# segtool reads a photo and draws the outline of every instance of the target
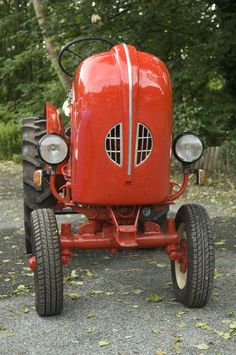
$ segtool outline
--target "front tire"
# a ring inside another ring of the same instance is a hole
[[[186,306],[193,308],[198,308],[202,307],[207,303],[211,293],[213,285],[215,260],[214,245],[211,223],[210,219],[206,211],[202,206],[193,204],[188,204],[182,206],[178,211],[176,217],[176,227],[179,237],[179,250],[181,254],[181,259],[177,262],[172,261],[171,264],[172,277],[175,295],[180,302]]]
[[[31,212],[31,222],[33,245],[33,253],[36,259],[36,267],[34,275],[35,285],[35,304],[37,312],[40,316],[51,316],[60,314],[63,306],[63,280],[62,265],[60,249],[60,245],[56,219],[54,211],[49,209],[39,209]]]
[[[32,251],[32,240],[30,222],[30,215],[32,211],[38,208],[54,208],[57,202],[51,193],[48,176],[43,178],[43,184],[42,188],[36,188],[33,182],[33,175],[36,170],[45,168],[45,163],[40,158],[38,154],[38,145],[39,141],[46,133],[46,119],[43,117],[29,117],[24,119],[23,118],[22,133],[22,138],[23,144],[22,148],[23,168],[23,177],[24,199],[24,214],[25,234],[26,252],[31,255]]]

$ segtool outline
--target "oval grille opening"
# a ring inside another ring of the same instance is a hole
[[[137,166],[144,162],[148,157],[150,154],[152,149],[153,141],[151,133],[149,129],[144,125],[140,123],[139,122],[137,126],[136,141],[136,150],[135,165]]]
[[[118,124],[111,128],[106,137],[105,142],[105,149],[108,156],[114,163],[120,166],[122,166],[122,124],[118,123],[120,124]]]

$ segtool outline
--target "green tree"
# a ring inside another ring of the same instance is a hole
[[[60,107],[65,98],[65,92],[58,75],[55,65],[48,54],[47,38],[53,43],[54,55],[66,43],[79,36],[90,35],[97,35],[109,38],[116,43],[123,42],[134,44],[139,50],[149,52],[161,58],[166,64],[172,77],[174,100],[175,133],[188,129],[200,134],[208,145],[217,145],[236,138],[235,62],[236,58],[235,39],[236,3],[231,0],[165,0],[81,0],[59,1],[39,0],[44,17],[35,14],[32,2],[25,0],[6,0],[0,2],[1,19],[0,24],[0,118],[1,122],[13,121],[17,123],[25,116],[43,113],[44,102],[48,100]],[[82,55],[87,56],[101,48],[92,43],[88,46],[78,47]],[[38,24],[39,18],[44,18],[44,24]],[[75,57],[72,64],[77,65]]]

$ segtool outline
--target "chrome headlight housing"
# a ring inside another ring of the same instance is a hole
[[[195,162],[200,159],[203,153],[204,148],[203,143],[200,138],[196,135],[190,132],[186,132],[176,137],[173,143],[173,152],[176,158],[180,161],[184,163],[190,163],[188,164]]]
[[[38,149],[40,157],[44,162],[50,165],[56,165],[61,163],[67,158],[68,152],[68,146],[64,138],[57,134],[47,134],[41,138],[39,142]]]

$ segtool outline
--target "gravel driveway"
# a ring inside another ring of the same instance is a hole
[[[32,273],[27,266],[27,260],[24,249],[23,212],[22,200],[21,169],[18,165],[1,163],[0,206],[0,308],[0,354],[74,354],[78,355],[111,354],[127,355],[132,354],[152,355],[177,354],[220,354],[224,355],[236,353],[236,220],[236,195],[235,186],[230,179],[208,180],[208,186],[199,188],[192,184],[190,191],[171,210],[172,215],[180,205],[187,201],[204,204],[212,219],[215,233],[216,247],[216,261],[215,284],[211,300],[205,308],[190,310],[179,304],[173,295],[169,262],[166,256],[158,250],[136,250],[122,251],[112,255],[105,251],[78,251],[71,264],[64,269],[65,281],[64,309],[60,316],[49,318],[40,318],[34,310],[33,280]],[[150,294],[158,294],[163,301],[157,303],[148,301]],[[75,220],[75,216],[67,216],[67,220]]]

